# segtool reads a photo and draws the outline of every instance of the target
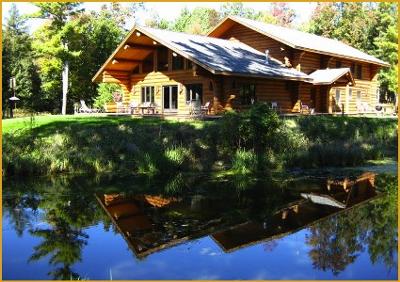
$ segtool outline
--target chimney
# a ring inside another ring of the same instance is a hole
[[[267,49],[265,50],[266,62],[269,63],[269,50]]]

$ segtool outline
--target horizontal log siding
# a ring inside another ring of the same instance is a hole
[[[280,80],[256,79],[249,79],[237,77],[230,77],[224,79],[223,85],[225,101],[224,104],[225,108],[230,95],[236,95],[237,99],[240,91],[240,86],[244,84],[255,84],[256,98],[258,102],[277,102],[279,107],[282,112],[289,113],[293,112],[294,108],[292,107],[291,94],[286,87],[286,81]],[[233,109],[244,109],[249,107],[247,106],[241,106],[238,101],[233,100]]]
[[[289,58],[291,48],[279,42],[257,32],[253,30],[239,24],[236,24],[218,38],[226,39],[237,40],[248,45],[257,50],[264,53],[268,49],[270,56],[284,63],[284,57],[286,56]]]
[[[295,50],[293,58],[294,58],[292,63],[294,67],[303,72],[307,74],[309,74],[320,68],[321,61],[321,57],[319,54],[308,52],[304,52],[300,50]]]
[[[198,75],[194,76],[192,70],[181,70],[183,71],[160,72],[152,72],[145,74],[136,74],[131,76],[130,82],[132,86],[127,99],[128,103],[134,101],[141,104],[141,86],[155,86],[155,102],[158,106],[157,110],[159,113],[163,113],[162,107],[163,103],[162,96],[163,86],[176,85],[178,86],[178,114],[189,114],[189,107],[186,103],[186,89],[183,85],[190,84],[203,84],[203,104],[213,99],[213,91],[209,88],[210,79]]]

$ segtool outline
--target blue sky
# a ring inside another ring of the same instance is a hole
[[[139,22],[149,17],[151,11],[157,12],[160,16],[162,18],[169,20],[173,20],[177,18],[182,8],[186,7],[191,10],[198,6],[207,7],[218,9],[224,2],[146,2],[145,5],[148,11],[138,14]],[[315,2],[288,2],[289,6],[295,10],[298,16],[297,23],[301,23],[307,21],[316,4]],[[21,14],[33,13],[37,8],[28,2],[15,2]],[[270,3],[266,2],[244,2],[244,6],[258,10],[265,10],[269,8]],[[83,6],[89,10],[98,10],[104,2],[86,2]],[[11,6],[12,2],[3,2],[2,6],[3,13],[2,18],[3,22],[8,16],[8,12]],[[30,20],[29,25],[32,32],[40,25],[41,21],[39,20]],[[121,3],[125,5],[129,3]]]

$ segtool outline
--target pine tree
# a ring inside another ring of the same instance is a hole
[[[3,85],[2,97],[3,107],[3,116],[6,112],[7,108],[9,105],[9,98],[12,94],[9,85],[9,80],[12,76],[16,78],[16,96],[22,99],[18,102],[18,106],[32,110],[37,110],[39,106],[40,88],[40,81],[37,70],[37,67],[34,62],[31,44],[32,42],[28,33],[25,19],[20,16],[15,4],[13,4],[9,12],[9,16],[3,29],[2,49],[3,59],[3,75],[2,79]]]

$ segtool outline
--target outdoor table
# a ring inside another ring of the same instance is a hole
[[[141,114],[143,115],[145,114],[144,111],[147,110],[147,114],[150,114],[150,110],[154,116],[156,107],[154,106],[139,106],[139,107],[141,110]]]

